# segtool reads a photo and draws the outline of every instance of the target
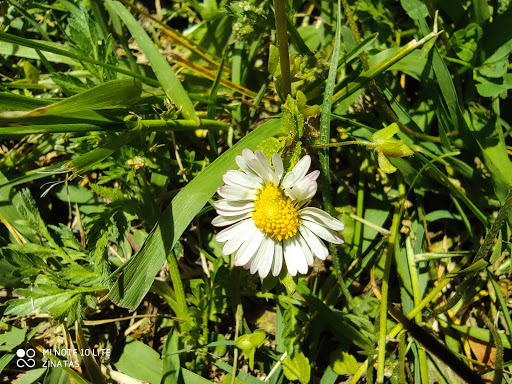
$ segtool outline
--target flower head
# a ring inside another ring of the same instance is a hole
[[[235,265],[249,269],[252,274],[258,272],[263,279],[271,270],[273,277],[280,274],[283,264],[283,259],[290,274],[294,276],[298,273],[305,274],[313,264],[315,256],[324,261],[328,255],[328,250],[322,239],[337,244],[342,244],[345,239],[337,232],[344,228],[344,224],[318,208],[306,207],[317,191],[317,179],[320,173],[317,169],[307,175],[312,159],[308,156],[303,157],[290,172],[285,173],[281,157],[277,153],[272,156],[272,167],[263,152],[244,149],[241,156],[236,156],[236,162],[241,170],[230,170],[223,175],[224,185],[217,190],[222,199],[217,201],[215,205],[218,215],[211,223],[216,226],[228,226],[217,234],[216,241],[224,242],[223,253],[227,255],[237,252],[235,258]]]

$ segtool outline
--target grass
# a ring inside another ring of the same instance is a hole
[[[0,6],[4,18],[0,29],[0,347],[0,377],[7,383],[99,383],[122,382],[177,383],[398,383],[511,382],[512,323],[510,311],[512,168],[510,153],[512,31],[509,27],[512,9],[507,1],[430,2],[421,0],[312,2],[267,1],[141,2],[106,0],[41,2],[6,0]],[[212,225],[217,189],[243,148],[281,154],[288,167],[308,153],[322,176],[313,203],[343,221],[345,244],[331,247],[327,261],[316,260],[307,275],[260,278],[234,265],[234,255],[223,255]]]

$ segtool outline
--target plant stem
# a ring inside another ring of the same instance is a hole
[[[361,145],[373,148],[376,146],[374,143],[366,141],[356,140],[352,140],[350,141],[338,142],[334,143],[318,144],[310,146],[312,148],[325,148],[338,147],[352,145]]]
[[[400,218],[400,203],[395,204],[394,212],[389,240],[386,254],[385,255],[385,263],[382,281],[380,306],[379,327],[378,355],[377,360],[377,376],[376,383],[381,384],[384,382],[385,354],[386,348],[387,326],[387,308],[389,288],[390,269],[395,250],[395,241],[396,243],[399,228]]]
[[[280,64],[282,80],[282,85],[284,93],[284,99],[286,101],[287,95],[291,94],[291,85],[290,66],[289,59],[288,38],[287,33],[286,10],[285,0],[274,0],[276,29],[278,47],[280,54]]]

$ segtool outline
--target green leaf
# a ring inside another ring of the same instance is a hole
[[[117,351],[115,346],[111,359],[116,368],[126,374],[137,379],[153,384],[160,383],[162,376],[163,364],[159,354],[154,349],[143,343],[128,336],[125,340],[125,343],[119,347],[121,351]]]
[[[302,137],[304,129],[304,116],[301,114],[297,105],[297,101],[290,96],[292,95],[288,95],[286,102],[282,106],[281,131],[282,135],[288,135],[293,137],[298,140]]]
[[[332,355],[330,364],[332,365],[334,372],[340,375],[353,375],[357,372],[359,368],[359,364],[354,356],[338,348]]]
[[[262,151],[266,156],[269,160],[273,154],[280,153],[280,152],[284,147],[284,142],[279,140],[274,137],[269,137],[258,144],[257,149]]]
[[[20,329],[16,327],[9,325],[4,324],[0,324],[0,329],[3,333],[0,333],[0,351],[9,351],[13,349],[17,346],[24,342],[27,329]]]
[[[183,116],[187,119],[193,120],[199,125],[200,121],[196,113],[193,105],[187,93],[170,65],[162,55],[158,49],[142,27],[133,16],[122,4],[117,1],[113,1],[109,0],[109,3],[123,21],[140,48],[146,56],[155,74],[166,94],[182,111]]]
[[[401,4],[403,8],[407,13],[411,19],[418,19],[427,17],[429,14],[428,10],[425,4],[419,0],[401,0]]]
[[[477,23],[473,23],[468,25],[463,29],[457,30],[451,37],[450,41],[455,52],[460,59],[464,61],[469,62],[473,57],[475,51],[476,51],[478,43],[482,35],[482,29]]]
[[[82,329],[79,322],[75,323],[76,340],[78,348],[82,351],[88,351],[91,353],[80,353],[82,360],[85,365],[87,372],[88,376],[93,383],[97,384],[106,383],[105,378],[101,371],[100,367],[93,356],[93,354],[88,344]]]
[[[230,149],[217,159],[198,176],[179,192],[170,205],[162,214],[157,224],[153,229],[140,250],[122,268],[121,275],[116,278],[110,289],[110,299],[118,305],[134,309],[138,306],[152,285],[155,276],[176,242],[192,220],[222,183],[222,176],[227,170],[236,168],[234,160],[236,156],[240,154],[243,148],[254,149],[260,141],[278,133],[280,129],[280,120],[276,119],[267,122],[246,136]]]
[[[31,111],[12,111],[0,113],[0,118],[23,118],[47,115],[57,115],[63,113],[69,113],[89,110],[126,107],[131,105],[137,101],[140,97],[142,89],[140,81],[130,78],[127,79],[115,80],[104,83],[82,93],[65,99],[59,102],[37,108]]]
[[[279,50],[275,45],[271,44],[270,44],[269,48],[269,52],[268,69],[271,76],[276,76],[280,74],[279,68],[280,59],[279,54]]]
[[[393,173],[398,169],[394,166],[393,166],[389,160],[383,152],[377,150],[379,168],[384,172],[389,174]]]
[[[16,384],[29,384],[36,383],[41,376],[47,371],[47,367],[43,367],[41,368],[36,368],[28,370],[20,379],[16,381]]]
[[[294,353],[293,359],[289,356],[284,360],[283,365],[283,371],[287,379],[292,381],[297,380],[302,384],[309,384],[311,377],[311,371],[309,363],[309,359],[301,352]]]
[[[248,350],[260,347],[264,343],[266,339],[266,335],[264,329],[256,329],[253,333],[240,336],[235,340],[235,345],[239,348],[244,350]]]

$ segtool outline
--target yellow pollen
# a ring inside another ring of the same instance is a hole
[[[267,184],[259,191],[254,207],[252,218],[259,229],[280,241],[294,236],[297,232],[300,223],[297,209],[290,199],[278,188],[271,184]]]

